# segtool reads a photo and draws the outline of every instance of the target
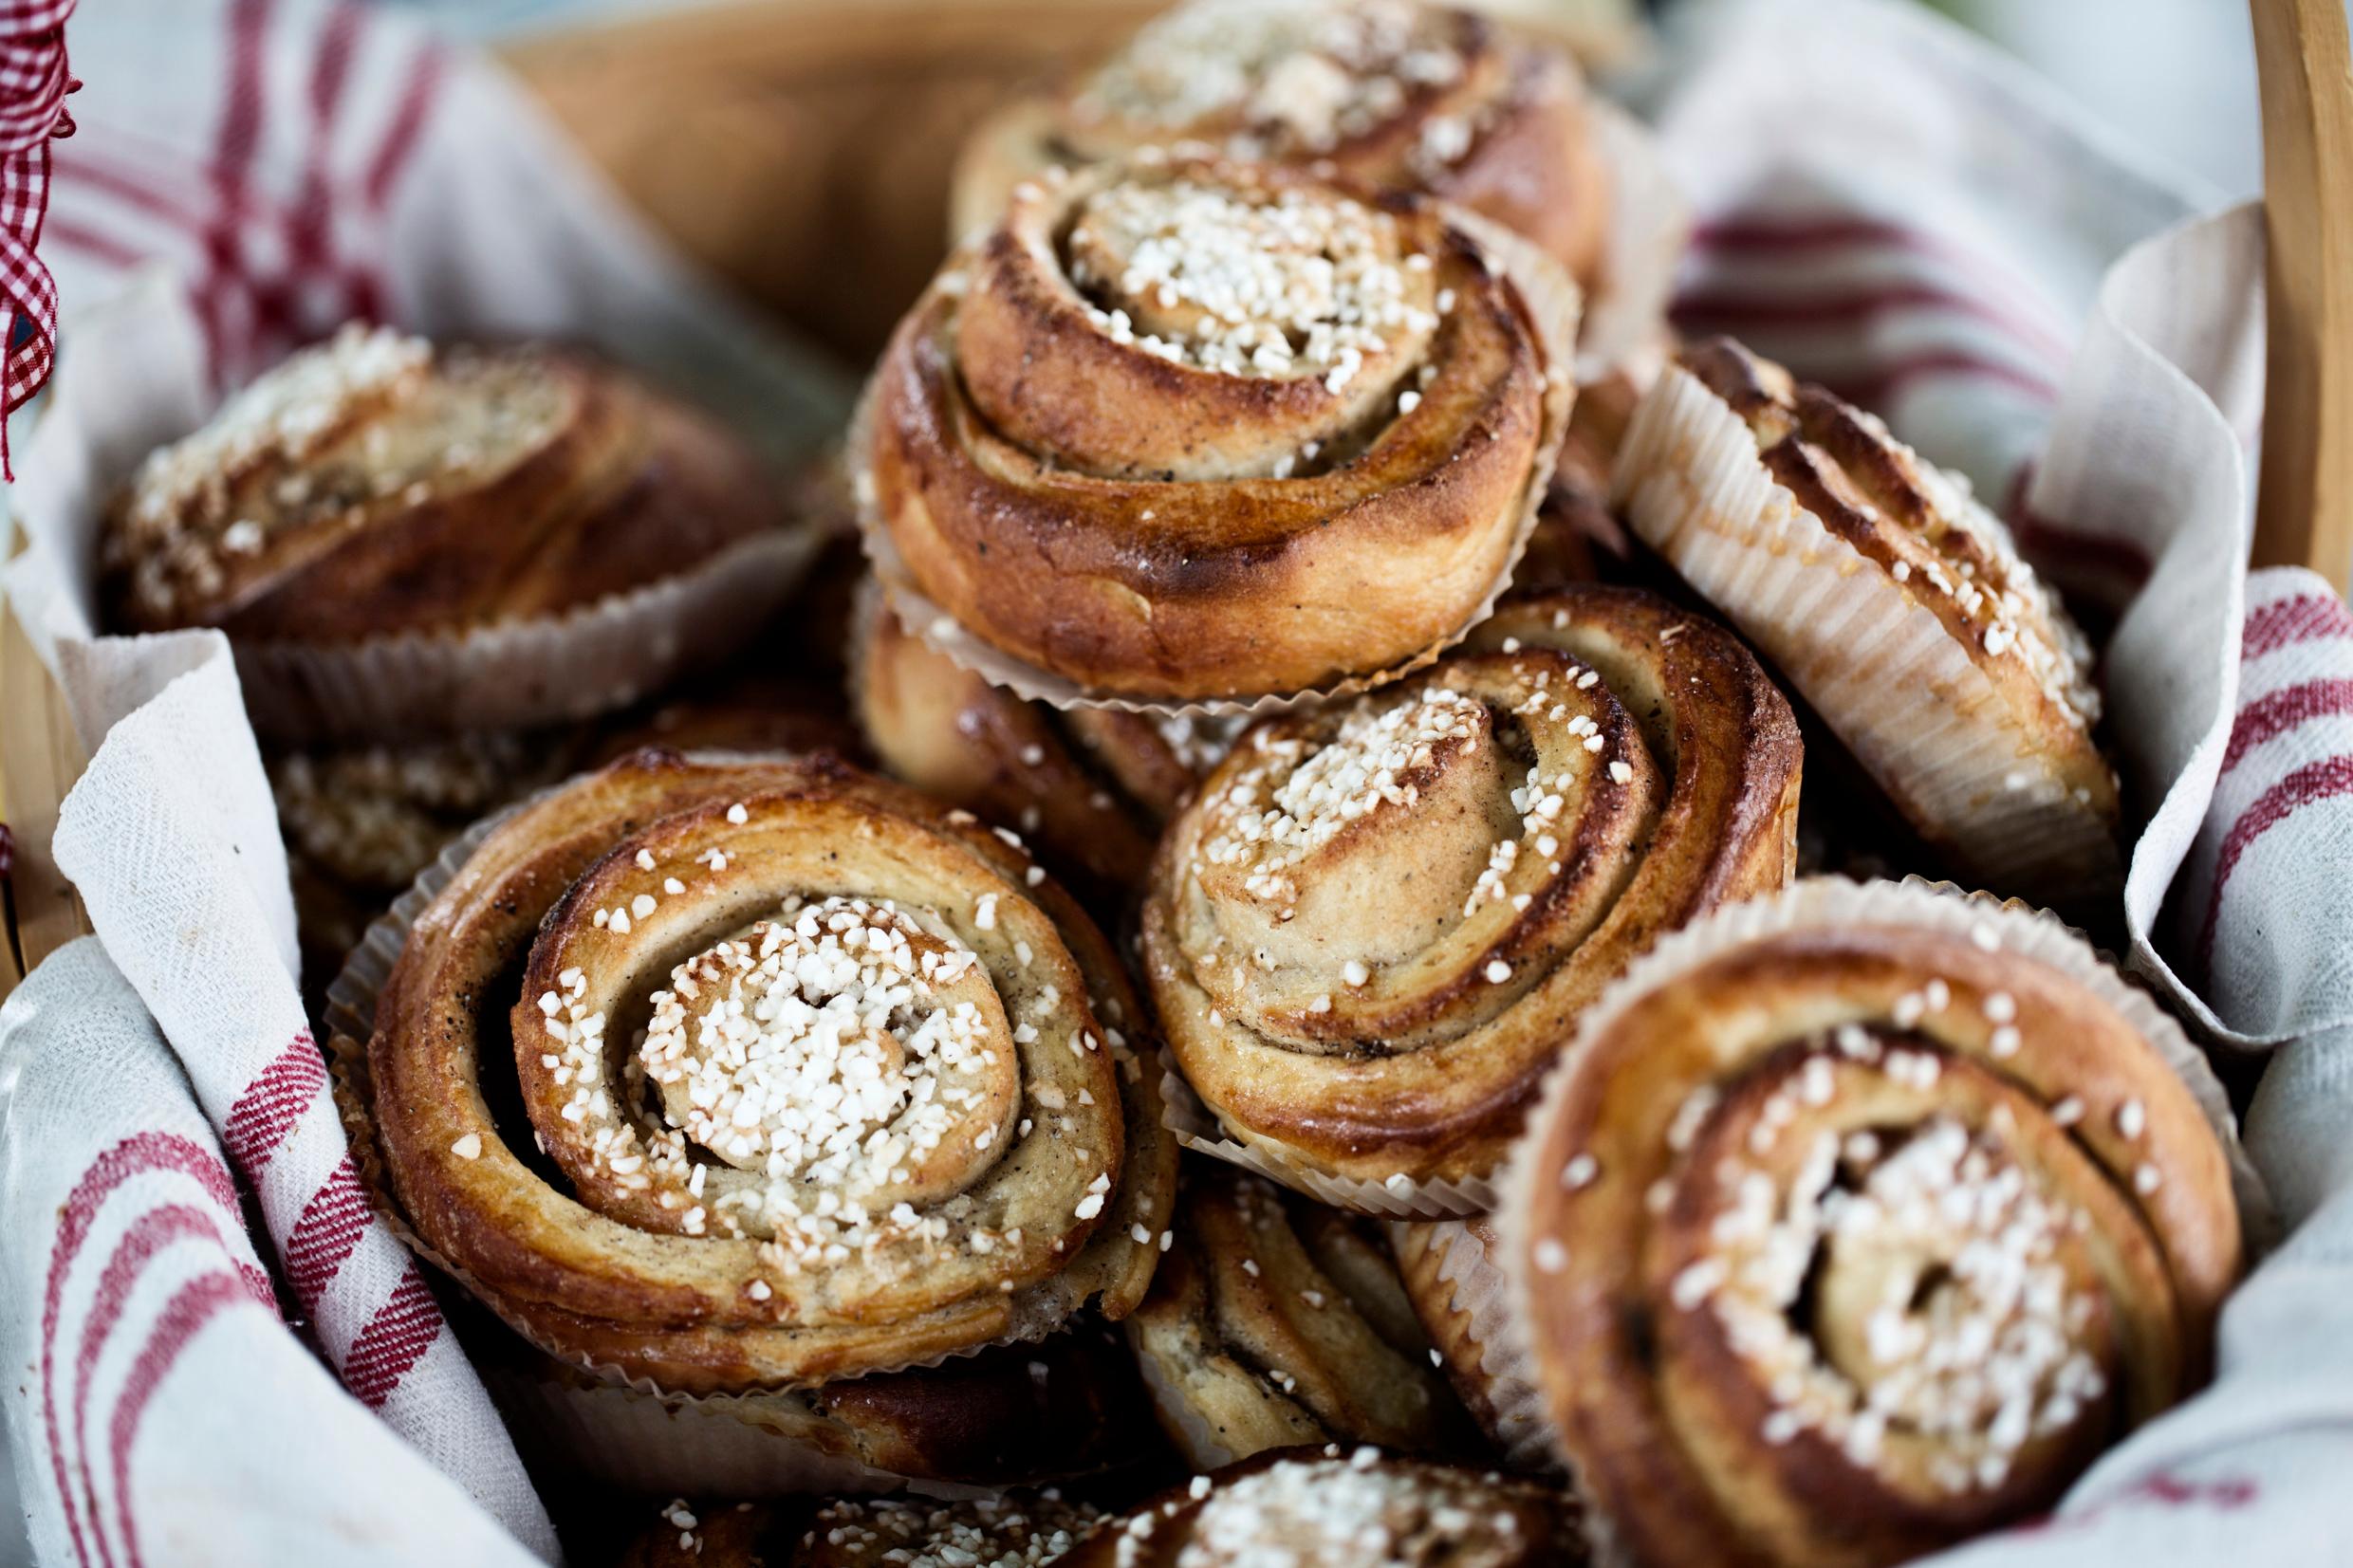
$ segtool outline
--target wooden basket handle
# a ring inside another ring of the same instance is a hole
[[[2353,72],[2343,0],[2250,0],[2262,109],[2268,247],[2266,407],[2252,557],[2255,565],[2308,565],[2344,590],[2353,570]]]

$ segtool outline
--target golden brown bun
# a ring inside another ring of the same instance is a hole
[[[1386,0],[1345,0],[1319,7],[1179,6],[1145,28],[1127,46],[1066,91],[1015,101],[975,130],[959,157],[952,201],[952,232],[961,237],[997,219],[1016,185],[1055,166],[1076,167],[1133,155],[1145,147],[1206,146],[1239,159],[1325,166],[1370,185],[1420,192],[1458,203],[1532,239],[1589,288],[1600,281],[1614,194],[1577,68],[1564,53],[1501,31],[1471,10]]]
[[[1928,465],[1874,418],[1723,338],[1687,346],[1646,396],[1621,443],[1613,493],[1635,529],[1756,645],[1852,751],[1914,829],[1978,884],[2003,894],[2073,904],[2113,893],[2119,878],[2117,779],[2093,737],[2102,708],[2086,639],[2018,554],[2003,524],[1968,495],[1965,483]]]
[[[510,1323],[554,1355],[691,1393],[816,1384],[1051,1331],[1090,1300],[1116,1319],[1142,1297],[1158,1250],[1174,1192],[1174,1143],[1159,1127],[1156,1052],[1114,955],[1071,899],[991,831],[830,759],[695,763],[650,749],[576,781],[507,819],[417,918],[379,1000],[362,1072],[343,1088],[363,1163],[423,1242]]]
[[[1207,1469],[1271,1448],[1340,1439],[1421,1452],[1462,1448],[1469,1434],[1461,1412],[1430,1365],[1429,1351],[1386,1248],[1370,1223],[1288,1194],[1264,1180],[1206,1161],[1190,1166],[1172,1241],[1146,1301],[1124,1325],[1170,1438],[1192,1466]]]
[[[1544,1401],[1580,1484],[1640,1561],[1853,1568],[1903,1561],[2047,1509],[2112,1439],[2179,1401],[2206,1375],[2216,1312],[2241,1267],[2240,1227],[2225,1145],[2176,1064],[2197,1061],[2176,1028],[2056,925],[1918,888],[1818,881],[1691,928],[1588,1017],[1518,1153],[1499,1225]]]
[[[1059,1561],[1072,1568],[1218,1568],[1279,1560],[1321,1567],[1369,1562],[1399,1568],[1569,1568],[1588,1561],[1576,1505],[1557,1488],[1429,1461],[1385,1457],[1375,1448],[1329,1445],[1320,1448],[1272,1450],[1190,1483],[1098,1527]]]
[[[732,544],[787,525],[781,492],[750,452],[708,418],[585,356],[542,346],[445,349],[354,325],[327,344],[302,352],[232,400],[204,430],[151,457],[105,519],[101,543],[102,592],[111,628],[131,633],[213,625],[250,641],[336,644],[403,632],[445,632],[556,615],[686,572]]]
[[[888,607],[877,602],[862,619],[852,681],[860,724],[886,772],[929,795],[1018,831],[1058,875],[1105,911],[1122,908],[1140,885],[1164,820],[1225,754],[1239,721],[1178,715],[1151,717],[1104,709],[1054,710],[992,685],[907,634]]]
[[[1102,169],[1024,189],[1002,223],[955,258],[901,325],[869,386],[862,426],[863,504],[914,587],[981,643],[1090,694],[1173,702],[1293,692],[1412,663],[1455,636],[1495,588],[1541,488],[1566,405],[1534,306],[1439,210],[1400,196],[1366,203],[1298,172],[1178,161]]]
[[[1716,905],[1782,886],[1790,872],[1802,749],[1788,708],[1738,641],[1715,625],[1635,591],[1589,585],[1512,600],[1429,673],[1304,718],[1273,720],[1248,733],[1163,839],[1142,921],[1148,982],[1180,1071],[1232,1134],[1293,1167],[1365,1182],[1462,1181],[1491,1174],[1583,1008],[1656,938]]]
[[[813,1510],[785,1505],[670,1503],[656,1524],[630,1546],[619,1568],[923,1568],[927,1564],[984,1565],[988,1568],[1036,1568],[1058,1559],[1102,1514],[1090,1505],[1047,1492],[949,1502],[917,1498],[839,1499]]]

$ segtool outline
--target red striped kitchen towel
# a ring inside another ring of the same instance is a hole
[[[110,733],[65,803],[54,847],[59,866],[76,883],[113,967],[145,1005],[180,1063],[140,1097],[127,1085],[94,1094],[70,1136],[113,1127],[129,1135],[158,1116],[201,1113],[240,1189],[254,1197],[295,1314],[350,1396],[330,1403],[373,1413],[524,1544],[551,1559],[556,1545],[546,1515],[476,1374],[448,1329],[420,1267],[376,1216],[359,1181],[297,987],[291,905],[271,799],[226,648],[213,633],[162,638],[123,658],[120,641],[80,654],[83,684],[104,683],[139,703]],[[260,1422],[235,1462],[251,1467],[283,1444],[271,1429],[300,1430],[317,1394],[295,1402],[285,1388],[230,1383],[213,1391]],[[114,1562],[104,1524],[93,1525],[87,1562]],[[64,1160],[45,1145],[11,1154],[11,1166]],[[28,1061],[9,1078],[31,1080],[46,1068]],[[186,1440],[180,1432],[140,1448],[143,1455]],[[148,1473],[125,1470],[117,1486],[145,1485]],[[314,1505],[331,1510],[338,1494],[321,1491]]]
[[[192,1562],[369,1564],[464,1563],[524,1568],[533,1560],[495,1515],[423,1456],[387,1436],[288,1331],[246,1228],[237,1178],[143,1003],[95,940],[55,953],[0,1009],[0,1124],[41,1131],[9,1136],[9,1174],[0,1185],[0,1272],[13,1299],[0,1324],[13,1398],[11,1432],[37,1561],[46,1565]]]

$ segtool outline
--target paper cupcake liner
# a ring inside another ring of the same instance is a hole
[[[1462,209],[1441,205],[1446,223],[1472,238],[1520,291],[1544,349],[1549,374],[1537,452],[1507,556],[1483,599],[1450,634],[1391,667],[1299,691],[1239,697],[1175,700],[1147,699],[1092,691],[992,645],[962,625],[917,588],[875,503],[875,486],[863,461],[875,383],[870,380],[853,415],[846,446],[863,545],[874,575],[900,623],[942,657],[995,685],[1055,709],[1103,708],[1151,716],[1266,718],[1308,703],[1334,700],[1385,685],[1430,665],[1487,618],[1508,587],[1538,523],[1573,405],[1582,297],[1575,284],[1550,257],[1513,231]],[[919,311],[941,285],[936,279],[914,308]],[[943,267],[943,276],[962,271],[958,256]]]
[[[1339,1176],[1311,1167],[1279,1146],[1239,1134],[1222,1123],[1184,1079],[1171,1053],[1162,1048],[1161,1125],[1175,1134],[1183,1149],[1242,1168],[1336,1208],[1384,1219],[1439,1219],[1482,1214],[1494,1208],[1499,1190],[1491,1175],[1450,1181],[1416,1181],[1399,1174],[1381,1181]]]
[[[2051,968],[2089,991],[2146,1040],[2184,1083],[2223,1147],[2250,1257],[2278,1229],[2275,1210],[2263,1182],[2241,1142],[2226,1092],[2208,1062],[2175,1019],[2145,991],[2130,984],[2065,922],[2022,903],[1918,881],[1860,883],[1834,876],[1806,879],[1779,894],[1725,907],[1692,926],[1665,935],[1603,993],[1580,1024],[1579,1041],[1594,1038],[1638,998],[1725,953],[1761,939],[1797,931],[1892,927],[1996,944],[2000,951]],[[1496,1222],[1509,1314],[1523,1322],[1539,1282],[1525,1267],[1531,1239],[1525,1230],[1538,1186],[1553,1179],[1538,1167],[1534,1131],[1552,1122],[1569,1090],[1570,1074],[1554,1072],[1503,1175]],[[1563,1060],[1573,1060],[1580,1045],[1572,1042]]]
[[[397,1200],[368,1109],[371,1080],[367,1053],[378,999],[417,917],[458,874],[489,835],[507,820],[565,786],[565,780],[486,817],[452,841],[383,914],[369,926],[324,994],[330,1080],[357,1174],[378,1217],[414,1255],[454,1282],[529,1345],[558,1362],[591,1374],[606,1383],[673,1404],[730,1407],[789,1394],[787,1388],[696,1395],[664,1388],[658,1381],[617,1365],[587,1358],[542,1337],[529,1324],[510,1312],[499,1296],[415,1230]],[[1073,1301],[1066,1310],[1025,1322],[1010,1333],[936,1355],[874,1364],[856,1374],[865,1376],[936,1367],[1006,1345],[1038,1342],[1061,1329],[1081,1303]],[[742,761],[747,753],[700,750],[686,753],[689,761]]]
[[[549,1467],[579,1477],[635,1491],[751,1500],[784,1496],[862,1494],[904,1490],[949,1500],[993,1496],[994,1488],[937,1481],[883,1470],[813,1442],[809,1430],[822,1420],[806,1402],[789,1393],[697,1398],[654,1395],[627,1387],[584,1380],[554,1365],[542,1370],[491,1365],[484,1368],[485,1381],[519,1446]]]
[[[1489,1411],[1481,1423],[1510,1468],[1528,1472],[1562,1471],[1566,1463],[1544,1404],[1525,1338],[1514,1317],[1510,1284],[1499,1260],[1491,1257],[1481,1235],[1458,1220],[1431,1223],[1427,1245],[1440,1257],[1436,1279],[1453,1289],[1444,1304],[1461,1339],[1474,1354],[1468,1366],[1448,1356],[1449,1370],[1477,1383]],[[1393,1245],[1403,1227],[1393,1224]]]
[[[1746,424],[1704,383],[1678,367],[1669,367],[1639,406],[1620,452],[1613,487],[1636,532],[1663,554],[1695,590],[1732,618],[1924,829],[1953,844],[1986,879],[2003,885],[2077,887],[2117,876],[2120,868],[2110,829],[2052,777],[2031,777],[2020,765],[2028,734],[1965,646],[1902,584],[1822,524],[1770,476]]]
[[[1651,131],[1626,110],[1596,94],[1587,94],[1587,110],[1610,177],[1613,211],[1601,282],[1590,293],[1582,320],[1577,364],[1580,382],[1591,382],[1621,367],[1634,371],[1639,385],[1648,381],[1648,364],[1662,354],[1670,339],[1666,317],[1677,267],[1689,232],[1689,209]]]
[[[267,739],[290,743],[353,737],[378,739],[525,727],[587,718],[629,705],[661,687],[683,670],[744,644],[796,586],[824,542],[820,529],[797,525],[739,541],[684,573],[560,615],[483,626],[461,633],[407,633],[342,645],[232,640],[240,681],[254,728]]]

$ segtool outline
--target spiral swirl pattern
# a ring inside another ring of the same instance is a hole
[[[1052,165],[1080,166],[1132,157],[1143,148],[1207,148],[1240,161],[1323,166],[1375,187],[1417,191],[1460,203],[1529,237],[1588,286],[1600,273],[1614,192],[1581,77],[1566,55],[1507,37],[1474,11],[1405,0],[1194,0],[1162,15],[1065,95],[1015,103],[981,127],[958,162],[954,218],[959,234],[994,219],[1013,184]]]
[[[1539,1384],[1574,1470],[1642,1559],[1677,1562],[1864,1564],[1901,1561],[2047,1507],[2114,1436],[2179,1400],[2204,1374],[2214,1314],[2239,1265],[2231,1168],[2206,1110],[2146,1030],[2171,1033],[2174,1060],[2195,1061],[2177,1032],[2057,928],[1920,890],[1816,882],[1771,906],[1727,911],[1663,948],[1589,1017],[1516,1165],[1504,1221]]]
[[[1469,1422],[1427,1360],[1430,1351],[1387,1248],[1370,1222],[1284,1192],[1265,1180],[1203,1161],[1189,1170],[1175,1228],[1177,1237],[1145,1301],[1123,1324],[1169,1435],[1190,1465],[1207,1469],[1269,1449],[1343,1438],[1423,1453],[1469,1447]]]
[[[870,386],[857,443],[862,495],[888,585],[912,586],[984,644],[1084,694],[1153,700],[1251,697],[1374,674],[1431,654],[1486,600],[1518,547],[1567,413],[1568,285],[1533,266],[1504,276],[1488,246],[1410,198],[1363,199],[1299,172],[1160,159],[1026,185],[1001,224],[956,259],[900,326]]]
[[[1165,837],[1142,922],[1150,985],[1183,1076],[1234,1136],[1288,1167],[1385,1187],[1480,1178],[1493,1170],[1533,1087],[1585,1004],[1657,935],[1717,902],[1780,885],[1788,875],[1801,752],[1788,707],[1730,635],[1639,592],[1588,587],[1515,600],[1427,674],[1345,704],[1261,725],[1247,735]]]
[[[815,1383],[1049,1331],[1089,1299],[1117,1318],[1141,1297],[1173,1198],[1174,1153],[1153,1121],[1156,1079],[1138,1006],[1102,937],[1006,837],[832,763],[695,762],[649,750],[559,789],[493,829],[417,921],[379,1002],[361,1100],[391,1195],[422,1240],[523,1332],[563,1356],[693,1392]]]

